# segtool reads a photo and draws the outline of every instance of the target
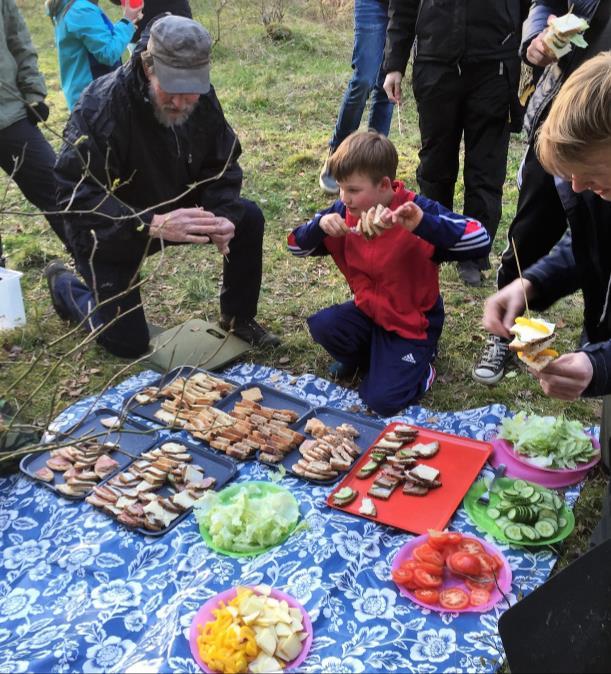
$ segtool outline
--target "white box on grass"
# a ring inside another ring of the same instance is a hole
[[[17,271],[6,269],[0,266],[0,330],[7,330],[16,328],[25,325],[26,319],[20,280],[22,273]]]

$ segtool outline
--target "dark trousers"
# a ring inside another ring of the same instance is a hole
[[[99,330],[98,343],[112,353],[122,357],[134,358],[146,353],[149,343],[149,333],[143,308],[137,272],[138,263],[116,263],[111,260],[94,257],[92,269],[86,256],[74,259],[78,270],[86,283],[81,282],[76,276],[66,274],[57,278],[55,285],[55,293],[70,313],[73,320],[79,322],[95,308],[97,304],[109,300],[95,311],[85,326],[87,330]],[[260,208],[252,201],[242,200],[244,207],[243,217],[235,225],[235,235],[229,245],[231,251],[224,262],[223,284],[220,297],[221,312],[231,317],[251,318],[256,315],[262,272],[262,245],[264,226],[264,218]]]
[[[358,367],[367,372],[359,388],[360,397],[371,409],[383,416],[391,416],[419,399],[431,387],[435,374],[432,366],[442,326],[430,330],[426,340],[406,339],[377,325],[351,302],[332,306],[308,317],[308,325],[313,339],[322,346],[337,360],[347,365]]]
[[[509,112],[512,96],[514,75],[508,71],[508,64],[496,61],[456,65],[416,61],[413,70],[413,90],[418,109],[421,138],[420,163],[416,174],[421,193],[452,210],[459,167],[460,138],[464,138],[464,213],[482,222],[493,241],[501,218],[502,194],[505,177],[509,137]],[[487,267],[487,261],[481,261],[481,267]]]
[[[52,148],[36,125],[26,119],[22,119],[0,131],[0,165],[7,174],[11,175],[26,199],[43,212],[54,212],[58,210],[56,200],[56,185],[53,172],[56,157]],[[63,221],[61,215],[46,215],[47,220],[62,242],[66,244]]]
[[[516,214],[509,228],[507,246],[502,255],[501,262],[497,277],[497,283],[499,290],[519,277],[518,270],[512,244],[513,238],[517,250],[521,269],[524,270],[549,253],[551,249],[561,238],[567,227],[566,215],[557,192],[553,176],[547,174],[539,162],[533,145],[529,145],[520,170],[520,187]]]

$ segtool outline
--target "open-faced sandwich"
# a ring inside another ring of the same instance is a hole
[[[532,369],[540,371],[560,355],[553,349],[549,348],[555,339],[555,325],[540,318],[517,317],[509,332],[515,337],[509,345],[509,349],[517,353],[519,359]]]
[[[589,46],[583,37],[583,33],[590,27],[587,21],[571,13],[556,17],[550,21],[549,26],[542,39],[546,50],[554,59],[559,59],[570,52],[572,48],[572,44],[581,48]]]

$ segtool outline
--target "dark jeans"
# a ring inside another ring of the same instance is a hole
[[[11,175],[26,199],[43,212],[57,212],[56,195],[56,185],[53,172],[56,157],[52,148],[36,125],[25,118],[0,131],[0,165],[7,174]],[[62,242],[66,244],[63,221],[61,215],[46,215],[47,220]],[[19,167],[15,170],[15,156]]]
[[[421,138],[420,163],[416,174],[421,193],[453,210],[455,186],[458,175],[460,143],[464,136],[464,214],[481,221],[494,241],[500,219],[509,139],[509,109],[513,88],[513,77],[505,63],[494,61],[456,65],[416,61],[413,70],[413,89],[418,109]]]
[[[381,68],[383,59],[388,19],[386,4],[377,0],[355,0],[354,17],[355,30],[352,63],[353,74],[345,93],[339,112],[334,133],[330,143],[331,150],[335,150],[348,135],[359,128],[367,100],[371,94],[368,127],[385,135],[389,134],[393,111],[393,104],[389,100],[383,88],[385,74]]]
[[[520,188],[516,213],[508,231],[508,244],[503,252],[497,278],[497,287],[501,289],[519,277],[518,269],[511,241],[514,240],[518,254],[521,269],[524,270],[549,253],[565,232],[567,225],[566,215],[555,186],[554,177],[546,173],[540,164],[533,146],[529,145],[521,167],[519,180]]]
[[[76,257],[76,266],[85,281],[84,285],[76,276],[66,274],[57,278],[55,285],[56,294],[71,314],[72,319],[79,322],[96,306],[93,277],[95,276],[95,289],[100,302],[112,300],[95,311],[85,327],[90,331],[107,326],[96,339],[99,344],[117,356],[135,358],[145,353],[149,345],[149,333],[143,309],[140,288],[134,286],[138,279],[136,275],[138,262],[117,264],[111,260],[94,257],[92,270],[86,257]],[[220,297],[221,313],[247,319],[256,316],[262,273],[262,245],[264,226],[264,218],[260,209],[254,202],[243,200],[244,212],[240,221],[235,223],[235,235],[229,244],[230,252],[223,266],[223,285]]]

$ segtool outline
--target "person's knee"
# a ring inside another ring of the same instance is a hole
[[[307,324],[312,338],[315,342],[320,343],[325,341],[325,337],[328,332],[328,321],[322,316],[323,312],[318,312],[307,318]]]
[[[366,100],[375,84],[375,80],[373,81],[357,72],[353,76],[350,83],[349,91],[351,99],[356,100]]]

